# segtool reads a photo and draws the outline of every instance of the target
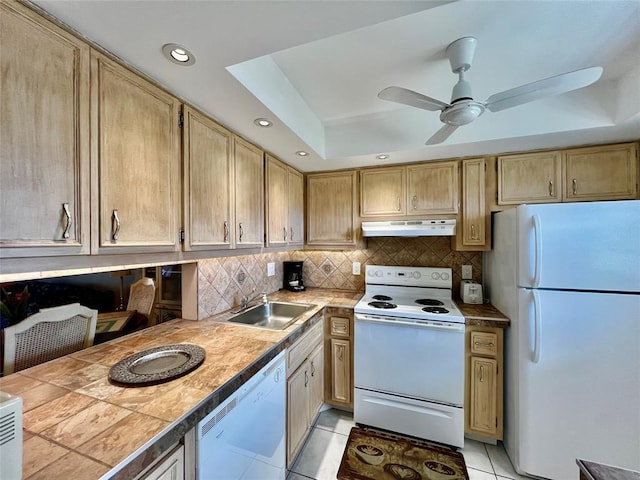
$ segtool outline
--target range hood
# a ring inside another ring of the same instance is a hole
[[[430,236],[455,236],[456,219],[446,219],[444,220],[423,220],[389,221],[362,222],[363,237],[392,236],[407,237]]]

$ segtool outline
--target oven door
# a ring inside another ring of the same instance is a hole
[[[454,406],[462,407],[464,402],[464,324],[411,319],[363,314],[355,314],[354,354],[354,382],[356,388],[392,394]]]

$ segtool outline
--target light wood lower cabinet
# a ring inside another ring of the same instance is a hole
[[[178,445],[166,455],[156,462],[157,463],[147,471],[138,476],[135,480],[181,480],[185,479],[185,449],[183,445]]]
[[[473,434],[492,439],[501,440],[503,435],[503,330],[499,328],[472,326],[466,326],[466,370],[465,393],[465,433]]]
[[[292,464],[308,433],[323,402],[324,396],[324,365],[323,332],[323,324],[321,320],[287,351],[287,423],[286,428],[287,436],[286,441],[287,449],[287,468]]]
[[[325,401],[329,404],[340,407],[353,408],[353,312],[348,312],[343,309],[337,309],[333,307],[327,307],[325,311],[325,361],[326,365],[325,380]]]

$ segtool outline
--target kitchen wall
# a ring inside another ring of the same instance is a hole
[[[290,260],[304,260],[303,280],[307,287],[335,288],[360,291],[364,290],[364,265],[377,265],[426,266],[433,267],[449,267],[453,269],[453,294],[458,297],[460,281],[461,265],[472,264],[474,281],[482,282],[482,254],[478,252],[459,252],[452,250],[449,237],[419,237],[413,238],[380,237],[368,239],[365,249],[342,251],[295,251],[206,259],[198,262],[198,318],[202,319],[239,305],[243,295],[250,295],[255,287],[255,294],[264,291],[271,293],[282,288],[282,262]],[[275,262],[276,274],[272,278],[266,275],[268,262]],[[362,275],[352,275],[352,262],[361,262]]]

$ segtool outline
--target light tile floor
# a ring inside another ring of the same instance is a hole
[[[319,415],[306,442],[293,465],[286,480],[335,480],[350,429],[355,425],[351,413],[330,408]],[[503,448],[501,443],[495,446],[472,440],[465,439],[465,446],[462,450],[469,475],[469,480],[505,480],[509,479],[522,480],[531,480],[519,475],[515,472]]]

